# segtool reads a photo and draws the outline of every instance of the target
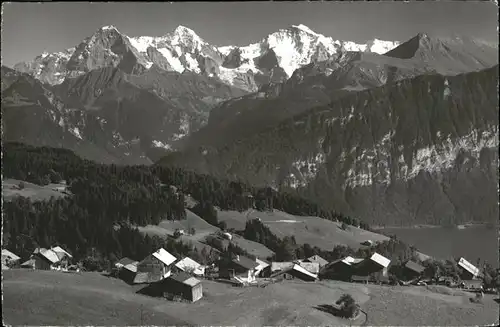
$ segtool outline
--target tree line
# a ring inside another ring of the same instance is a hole
[[[211,176],[199,174],[178,168],[159,166],[128,166],[106,165],[82,159],[66,148],[35,147],[20,143],[5,143],[3,151],[3,173],[5,178],[12,178],[43,185],[65,181],[70,195],[63,198],[33,202],[25,198],[17,198],[4,204],[4,227],[5,245],[25,257],[37,246],[47,247],[57,243],[67,248],[78,258],[99,258],[100,263],[123,256],[139,259],[165,241],[141,235],[135,227],[159,223],[162,219],[179,220],[186,218],[186,193],[199,202],[193,210],[210,223],[225,229],[224,224],[217,221],[215,206],[223,210],[235,210],[242,211],[252,208],[259,210],[271,210],[276,209],[299,215],[317,215],[334,220],[345,218],[334,212],[322,210],[318,205],[300,198],[297,194],[276,192],[271,188],[256,188],[237,181],[221,180]],[[241,249],[232,247],[231,251],[242,253]],[[192,248],[184,248],[184,253],[193,252]]]

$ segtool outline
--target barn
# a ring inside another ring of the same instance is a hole
[[[56,265],[60,260],[57,254],[53,251],[49,249],[42,248],[38,248],[34,250],[34,251],[29,260],[21,264],[21,268],[29,268],[43,270],[48,270],[55,269]]]
[[[190,275],[184,272],[179,272],[168,277],[162,280],[149,285],[140,291],[140,293],[152,296],[160,296],[172,299],[176,296],[182,297],[182,299],[192,302],[196,302],[203,297],[202,285],[201,281]]]
[[[383,278],[387,277],[388,273],[388,267],[390,263],[390,259],[387,258],[375,252],[373,255],[357,264],[355,267],[356,275],[361,276],[366,276],[370,275],[374,277],[378,277]]]
[[[360,258],[354,258],[350,256],[332,262],[324,266],[320,271],[320,277],[323,279],[331,279],[348,281],[352,278],[350,277],[355,274],[355,266],[364,260]]]

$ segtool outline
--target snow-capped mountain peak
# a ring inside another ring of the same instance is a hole
[[[189,28],[182,25],[179,25],[174,31],[173,33],[176,35],[182,36],[186,36],[197,39],[201,40],[201,39],[196,33],[196,32]]]
[[[104,26],[99,29],[101,30],[114,30],[118,31],[118,29],[113,25],[106,25],[108,26]]]
[[[162,69],[181,73],[187,71],[218,77],[227,84],[253,91],[257,88],[255,78],[258,74],[260,83],[267,83],[267,79],[282,80],[290,77],[295,70],[307,64],[326,60],[340,51],[363,51],[384,53],[397,46],[398,42],[374,40],[365,44],[359,44],[348,41],[339,41],[315,32],[303,24],[296,24],[270,34],[255,43],[244,46],[229,46],[215,47],[204,40],[194,31],[186,26],[180,25],[170,32],[162,36],[146,36],[130,37],[122,33],[113,25],[103,26],[74,48],[61,52],[39,56],[31,63],[23,63],[16,66],[22,71],[28,72],[40,79],[51,84],[59,84],[67,77],[75,77],[92,69],[109,65],[124,67],[131,71],[139,73],[155,64]],[[57,57],[57,62],[49,69],[45,69],[47,59]],[[134,56],[129,55],[130,50]]]
[[[298,29],[307,33],[314,35],[319,35],[319,34],[315,32],[308,27],[302,24],[298,24],[300,25],[293,25],[290,27]]]

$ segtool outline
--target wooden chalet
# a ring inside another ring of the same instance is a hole
[[[461,257],[458,261],[457,265],[461,268],[461,272],[460,277],[463,280],[471,280],[475,279],[479,276],[480,272],[479,268],[476,267],[465,259],[465,258]]]
[[[29,260],[21,264],[21,268],[29,268],[43,270],[56,270],[62,258],[64,258],[64,254],[58,253],[50,249],[40,248],[34,249],[34,251]]]
[[[311,263],[317,263],[319,266],[321,268],[327,265],[328,263],[329,262],[320,256],[318,255],[314,255],[310,257],[302,261],[302,262]]]
[[[204,276],[205,272],[205,267],[192,259],[188,257],[185,257],[174,265],[176,271],[182,271],[191,274],[199,276]]]
[[[312,273],[316,275],[318,275],[320,270],[320,266],[319,263],[315,262],[307,262],[303,261],[298,263],[296,263],[300,266]]]
[[[355,274],[359,276],[368,276],[370,275],[374,277],[380,278],[384,278],[388,276],[388,267],[390,263],[390,259],[387,258],[375,252],[373,255],[355,265]]]
[[[318,279],[318,275],[313,273],[312,273],[303,267],[298,264],[293,264],[293,266],[283,270],[279,271],[271,276],[272,278],[281,276],[285,279],[300,279],[304,281],[315,281]]]
[[[170,276],[171,272],[171,265],[178,259],[164,249],[160,247],[160,249],[153,253],[149,255],[144,259],[137,264],[137,272],[133,282],[136,284],[157,282],[161,280]]]
[[[21,258],[10,251],[6,249],[2,249],[2,269],[7,269],[18,264]]]
[[[413,280],[420,277],[423,273],[425,269],[424,267],[414,261],[408,260],[403,267],[402,275],[404,276],[404,280],[406,281]]]
[[[226,258],[222,258],[219,262],[219,277],[226,279],[236,279],[243,282],[254,282],[256,275],[256,268],[260,265],[254,260],[244,256],[236,255],[236,257],[230,260]]]
[[[320,277],[323,279],[333,279],[337,280],[350,281],[352,275],[355,275],[356,271],[355,270],[356,265],[365,260],[361,258],[354,258],[350,256],[346,257],[332,262],[324,266],[320,271]]]

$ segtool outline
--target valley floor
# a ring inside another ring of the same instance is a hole
[[[441,325],[486,325],[498,321],[498,306],[492,295],[486,295],[482,304],[470,303],[469,298],[474,295],[464,292],[452,292],[445,288],[394,287],[354,284],[330,281],[311,283],[296,281],[286,281],[269,285],[264,288],[258,287],[239,288],[213,281],[203,281],[204,298],[193,304],[168,301],[134,293],[142,286],[129,286],[121,281],[93,273],[70,274],[51,271],[36,271],[13,269],[4,272],[3,317],[6,324],[19,325],[184,325],[189,324],[200,325],[315,325],[319,326],[334,325],[350,325],[349,321],[334,316],[317,308],[322,305],[332,304],[344,293],[350,293],[368,315],[363,314],[351,325]]]

